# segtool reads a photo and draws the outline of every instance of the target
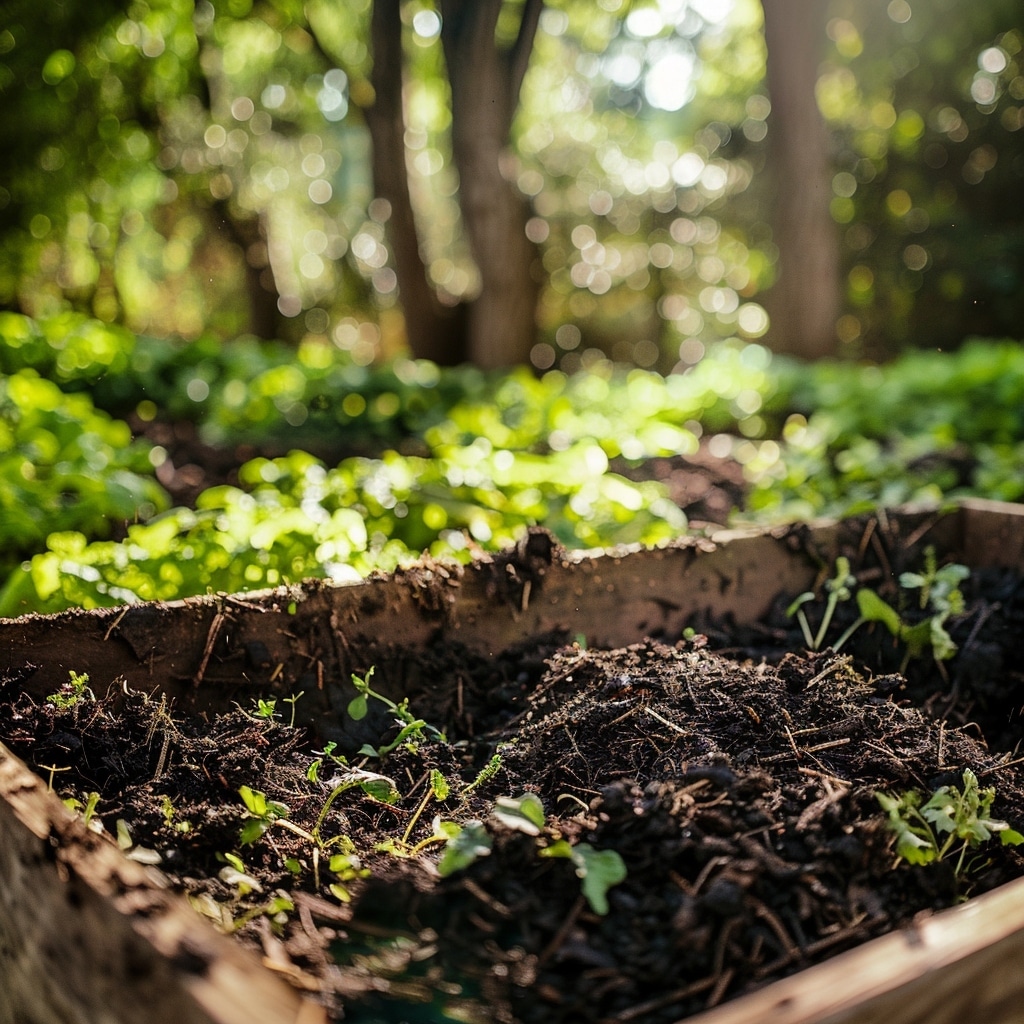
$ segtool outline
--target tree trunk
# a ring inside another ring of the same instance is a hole
[[[772,108],[769,123],[771,170],[774,191],[773,232],[779,255],[777,281],[765,297],[771,324],[768,341],[774,351],[811,359],[835,354],[837,344],[835,326],[839,308],[839,252],[836,228],[829,211],[832,173],[827,128],[817,106],[815,92],[824,32],[826,0],[762,0],[767,54],[767,79]]]
[[[406,157],[403,93],[403,56],[400,0],[375,0],[372,13],[371,38],[373,61],[371,80],[375,95],[374,103],[364,112],[372,143],[372,169],[375,195],[390,203],[390,215],[387,225],[410,350],[415,357],[430,359],[447,366],[466,360],[468,354],[459,310],[442,308],[430,283],[421,254],[409,187]]]
[[[265,340],[278,340],[287,336],[277,304],[279,296],[275,290],[269,290],[264,283],[268,262],[259,260],[259,250],[266,247],[267,240],[261,217],[257,214],[238,216],[227,199],[213,201],[211,209],[211,217],[215,231],[223,231],[240,251],[246,280],[246,293],[249,309],[249,331],[258,338]]]
[[[536,276],[537,248],[525,235],[531,208],[508,177],[510,132],[543,1],[526,0],[516,44],[506,50],[499,47],[494,34],[503,0],[441,0],[442,38],[452,96],[452,137],[454,161],[460,177],[460,202],[464,225],[481,280],[481,291],[469,309],[468,335],[469,359],[485,369],[528,362],[536,337],[536,310],[540,287]]]

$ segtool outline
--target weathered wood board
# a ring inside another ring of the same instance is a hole
[[[378,667],[375,683],[398,693],[416,678],[419,653],[430,645],[459,644],[487,656],[541,637],[584,635],[592,646],[616,647],[654,636],[672,640],[702,614],[754,622],[780,594],[804,591],[831,565],[840,537],[849,535],[849,523],[719,534],[661,549],[570,555],[555,548],[545,533],[532,534],[515,553],[460,569],[431,564],[348,586],[313,585],[238,596],[217,595],[171,603],[0,620],[0,674],[42,699],[75,671],[89,673],[92,685],[120,685],[166,694],[180,710],[220,709],[255,697],[306,691],[296,708],[328,738],[344,735],[349,673]],[[114,845],[87,831],[18,759],[0,746],[0,1024],[171,1022],[184,1024],[316,1024],[323,1012],[221,935],[164,887],[157,874],[124,858]],[[1024,977],[1013,967],[1024,951],[1024,879],[954,910],[922,919],[913,929],[891,935],[692,1020],[698,1024],[876,1024],[976,1020],[1004,1024],[1022,1020]],[[1024,566],[1024,506],[971,501],[950,512],[908,511],[890,514],[903,535],[973,566]]]
[[[205,925],[182,899],[170,893],[159,874],[123,857],[115,844],[89,831],[25,765],[0,744],[0,1023],[5,1024],[111,1024],[130,1021],[148,1024],[323,1024],[323,1012],[265,969],[238,945]]]

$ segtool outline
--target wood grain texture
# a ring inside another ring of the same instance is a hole
[[[168,891],[160,875],[124,858],[114,843],[87,830],[22,762],[0,744],[0,1024],[323,1024],[323,1010],[305,1001],[229,939],[218,934],[180,898]]]
[[[1018,1024],[1024,1017],[1024,975],[1019,967],[1024,960],[1024,878],[979,897],[962,906],[917,920],[912,927],[883,937],[717,1009],[691,1018],[692,1024],[937,1024]]]
[[[420,653],[430,645],[459,644],[486,657],[531,640],[554,635],[568,642],[583,634],[592,647],[619,647],[651,636],[673,644],[696,617],[730,616],[739,623],[760,618],[780,593],[796,594],[812,585],[821,568],[833,561],[838,538],[856,528],[825,524],[810,528],[722,532],[711,539],[693,538],[656,550],[611,551],[595,556],[561,551],[545,536],[528,538],[520,552],[463,567],[429,564],[344,587],[313,581],[305,586],[234,596],[214,596],[117,608],[0,620],[0,674],[18,674],[20,687],[40,701],[67,681],[69,671],[86,672],[97,693],[122,684],[167,695],[183,714],[196,707],[212,711],[251,705],[254,699],[305,692],[296,709],[299,720],[315,721],[328,738],[364,742],[370,737],[346,736],[345,707],[354,695],[349,676],[376,666],[375,686],[392,697],[419,688]],[[905,532],[918,531],[942,551],[958,546],[963,519],[958,514],[908,513],[899,519]]]

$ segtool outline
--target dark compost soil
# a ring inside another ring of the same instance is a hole
[[[898,674],[904,654],[881,627],[865,627],[839,652],[807,653],[782,598],[766,622],[742,628],[707,621],[678,643],[647,641],[621,650],[533,649],[501,669],[504,685],[493,685],[494,666],[458,661],[459,651],[436,652],[435,690],[411,695],[413,712],[447,730],[448,740],[403,743],[383,758],[337,749],[324,755],[319,737],[290,726],[286,702],[267,720],[248,708],[217,716],[181,717],[155,694],[105,695],[110,681],[98,680],[71,706],[33,702],[12,678],[0,681],[0,738],[69,798],[100,793],[96,819],[132,856],[159,865],[201,912],[257,950],[266,964],[348,1021],[675,1021],[898,927],[920,912],[944,907],[1020,876],[1024,860],[1016,849],[988,843],[961,878],[948,862],[915,868],[899,862],[875,794],[960,784],[968,767],[997,792],[994,815],[1024,825],[1024,781],[1017,769],[1021,673],[1016,642],[1024,613],[1024,585],[1017,575],[987,572],[963,583],[966,607],[946,624],[960,651],[941,665],[926,655]],[[574,860],[555,856],[561,840],[619,854],[627,875],[607,891],[607,911],[585,897]],[[894,603],[901,558],[878,525],[850,552],[858,578]],[[454,874],[440,875],[434,819],[485,827],[491,850]],[[320,840],[320,846],[279,821],[246,845],[239,840],[248,815],[238,793],[244,785],[287,807],[287,821]],[[541,827],[494,815],[497,798],[536,794],[547,815]],[[373,779],[355,770],[386,776],[400,795],[390,806],[369,793]],[[856,611],[841,604],[833,635],[840,633]],[[457,713],[444,681],[462,678]],[[357,783],[324,804],[343,779]],[[395,740],[393,725],[377,746]]]

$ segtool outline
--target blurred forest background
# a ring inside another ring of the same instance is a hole
[[[448,364],[468,359],[484,367],[524,362],[571,371],[608,359],[666,372],[694,365],[717,338],[764,339],[776,352],[885,358],[909,347],[952,348],[968,335],[1018,336],[1024,295],[1024,4],[1018,0],[443,0],[95,0],[91,3],[12,0],[0,8],[0,307],[40,318],[69,307],[145,335],[325,339],[363,364],[407,351]]]

